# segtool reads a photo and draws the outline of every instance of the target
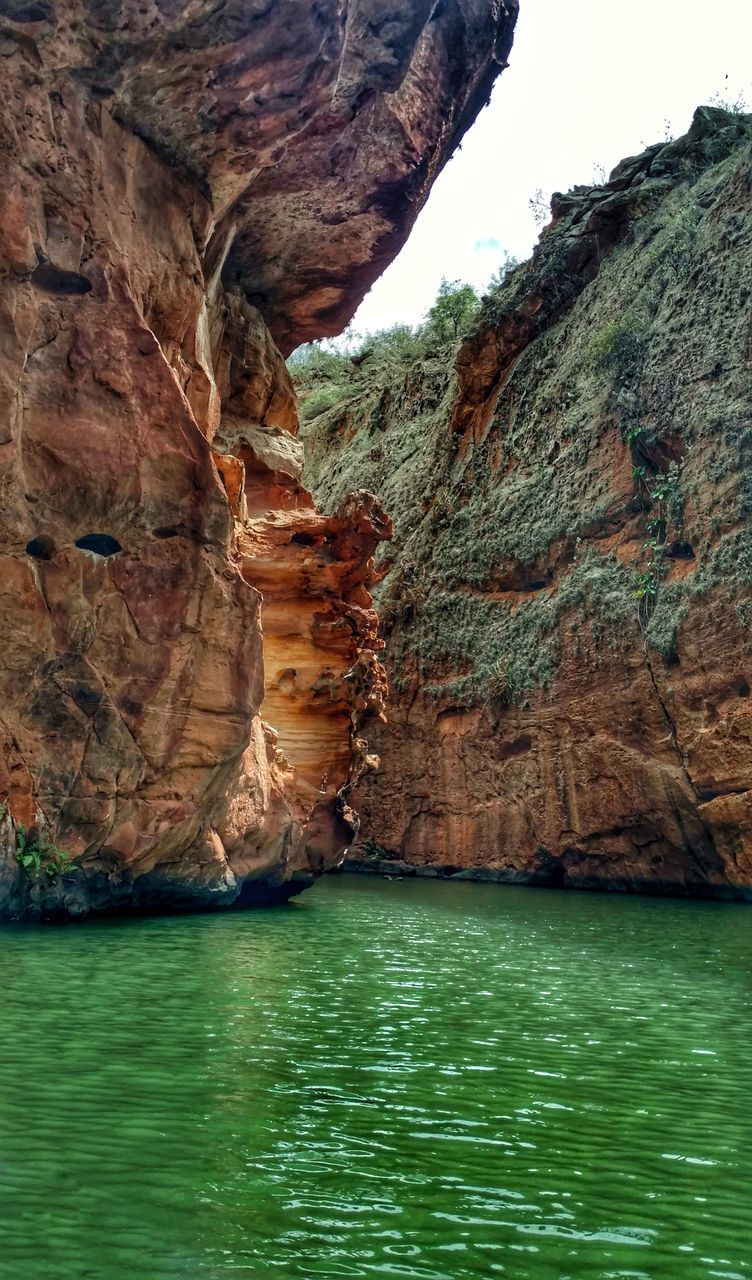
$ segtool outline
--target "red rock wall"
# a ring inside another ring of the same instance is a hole
[[[0,125],[0,797],[22,835],[5,840],[0,865],[0,914],[77,914],[110,908],[212,905],[285,898],[338,858],[356,826],[346,798],[367,757],[359,724],[378,708],[381,679],[368,589],[374,548],[389,526],[370,496],[350,498],[333,520],[320,517],[302,486],[294,395],[279,349],[340,324],[405,237],[435,174],[487,95],[511,41],[514,7],[477,0],[402,13],[382,3],[254,6],[87,0],[0,3],[0,47],[4,88]],[[25,868],[16,859],[25,847],[34,856]],[[358,148],[356,173],[345,153]]]
[[[380,495],[396,526],[378,599],[391,689],[387,721],[372,737],[382,768],[356,789],[364,839],[354,865],[572,887],[738,897],[752,896],[752,573],[750,296],[752,249],[752,117],[700,109],[687,136],[621,163],[603,188],[582,188],[554,198],[552,219],[531,261],[519,266],[483,307],[476,327],[444,365],[435,352],[360,407],[357,395],[308,427],[312,485],[319,501],[333,504],[354,475]]]

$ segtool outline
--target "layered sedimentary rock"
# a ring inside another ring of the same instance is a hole
[[[517,267],[484,303],[477,323],[444,374],[439,352],[388,385],[315,418],[310,426],[311,483],[320,502],[336,502],[353,475],[382,497],[396,524],[379,598],[392,691],[387,723],[375,734],[382,770],[357,788],[364,840],[356,864],[485,877],[511,882],[746,897],[752,892],[752,517],[751,462],[752,117],[702,107],[686,136],[620,163],[605,185],[554,196],[551,219],[530,262]]]
[[[4,90],[0,114],[0,753],[0,914],[75,914],[116,907],[215,905],[286,898],[339,858],[357,826],[347,796],[369,758],[360,725],[378,710],[383,684],[368,591],[374,548],[389,526],[372,496],[356,492],[330,517],[319,516],[302,484],[295,400],[280,350],[339,328],[405,238],[439,168],[486,98],[510,46],[516,5],[477,0],[397,6],[378,0],[271,3],[147,0],[0,0],[0,53]]]

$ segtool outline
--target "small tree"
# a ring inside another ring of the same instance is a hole
[[[542,227],[549,219],[551,215],[550,203],[551,201],[551,196],[544,192],[542,188],[537,188],[529,198],[528,205],[534,222],[537,227]]]
[[[467,332],[479,308],[480,300],[475,290],[471,285],[442,278],[436,300],[428,312],[426,328],[442,342],[455,340]]]

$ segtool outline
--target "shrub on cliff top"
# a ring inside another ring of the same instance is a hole
[[[288,359],[288,366],[300,398],[302,419],[307,422],[336,407],[344,409],[353,401],[391,389],[433,357],[447,357],[469,330],[479,310],[481,300],[472,286],[443,278],[435,301],[428,311],[424,322],[416,328],[402,324],[362,337],[347,333],[339,340],[314,342],[300,348]]]

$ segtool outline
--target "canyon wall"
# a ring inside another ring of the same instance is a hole
[[[309,481],[321,504],[335,503],[354,478],[380,496],[394,520],[395,538],[381,560],[378,594],[391,688],[388,721],[374,735],[382,769],[356,788],[363,835],[351,866],[546,885],[737,897],[752,897],[752,420],[752,116],[700,107],[687,135],[620,163],[605,185],[553,196],[552,216],[530,261],[514,268],[484,301],[475,326],[458,348],[424,339],[419,361],[393,343],[389,376],[376,372],[388,359],[365,351],[336,405],[308,413]]]
[[[372,759],[361,727],[381,714],[384,685],[370,595],[375,546],[392,531],[379,503],[357,483],[330,515],[320,515],[304,486],[295,399],[283,356],[302,340],[340,331],[373,280],[401,247],[438,171],[485,101],[510,49],[517,0],[422,0],[405,8],[380,0],[257,3],[253,0],[0,0],[0,52],[4,89],[0,113],[0,647],[0,916],[78,916],[93,910],[177,908],[283,900],[339,860],[357,828],[349,793]]]

